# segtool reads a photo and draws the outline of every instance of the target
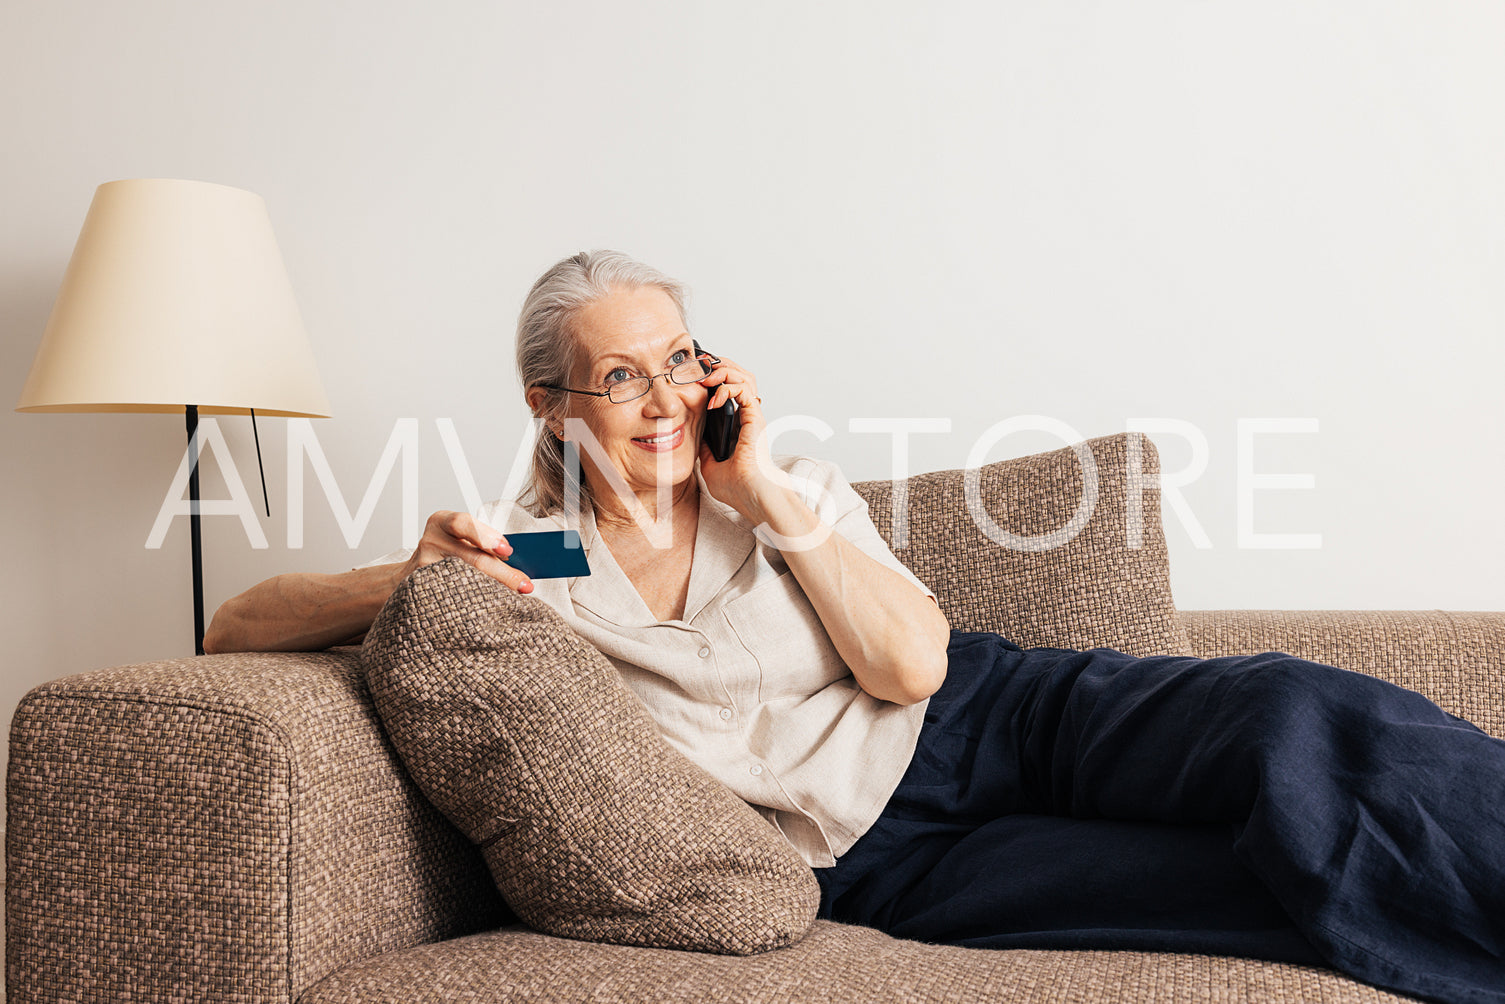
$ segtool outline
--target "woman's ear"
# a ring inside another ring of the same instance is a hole
[[[547,389],[535,386],[528,388],[525,398],[534,416],[543,420],[556,439],[564,440],[562,420],[551,416],[545,406],[548,395]]]

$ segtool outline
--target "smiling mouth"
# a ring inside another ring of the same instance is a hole
[[[636,437],[632,441],[647,449],[654,450],[659,450],[676,447],[683,439],[685,427],[682,425],[671,432],[644,437]]]

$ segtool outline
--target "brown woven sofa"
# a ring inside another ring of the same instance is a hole
[[[746,957],[597,944],[542,935],[513,922],[477,849],[424,799],[397,760],[363,683],[357,648],[318,653],[232,655],[179,659],[70,676],[38,687],[24,698],[13,717],[7,792],[6,985],[10,1003],[138,1001],[290,1002],[715,1001],[1367,1001],[1399,999],[1326,970],[1221,957],[1121,952],[981,951],[895,940],[875,931],[820,921],[792,947]],[[1277,650],[1380,676],[1420,691],[1495,735],[1505,735],[1505,613],[1176,611],[1170,600],[1152,444],[1122,435],[1087,441],[1100,492],[1089,518],[1084,518],[1081,452],[1070,449],[985,467],[978,486],[990,517],[1020,536],[1072,527],[1071,541],[1039,551],[982,546],[960,472],[921,475],[907,484],[908,545],[895,552],[933,587],[956,629],[1001,631],[1020,644],[1222,655]],[[894,498],[887,482],[860,485],[880,529],[893,540]]]

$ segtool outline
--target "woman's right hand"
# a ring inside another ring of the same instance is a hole
[[[422,537],[400,573],[401,580],[420,568],[452,556],[460,559],[519,593],[526,594],[533,592],[533,583],[525,574],[507,564],[504,559],[513,552],[504,535],[466,513],[451,511],[437,511],[429,517]]]

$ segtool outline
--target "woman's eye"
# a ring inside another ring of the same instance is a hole
[[[609,372],[606,377],[606,384],[612,384],[631,378],[631,373],[624,368],[619,367]]]
[[[676,366],[688,360],[691,356],[690,350],[681,349],[675,353],[670,358],[670,362],[671,366]]]

